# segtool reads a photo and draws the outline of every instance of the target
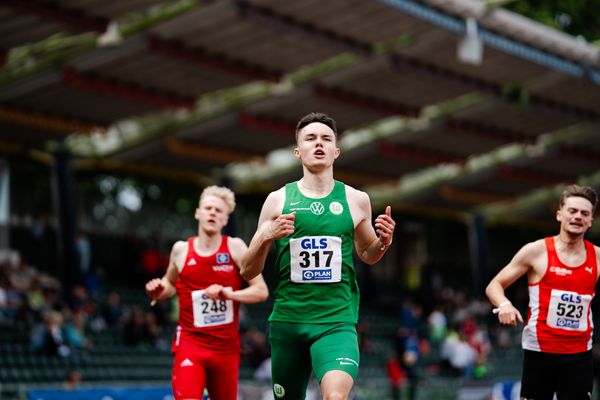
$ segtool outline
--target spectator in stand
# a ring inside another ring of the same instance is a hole
[[[44,315],[44,325],[33,331],[32,338],[32,345],[35,349],[40,350],[47,355],[56,356],[63,358],[69,357],[71,354],[71,350],[67,345],[63,333],[63,327],[64,319],[62,314],[57,311],[53,310],[48,312]]]
[[[145,313],[143,334],[145,343],[164,351],[168,351],[168,343],[161,341],[161,335],[162,329],[159,325],[157,321],[156,315],[151,310]]]
[[[87,280],[87,276],[92,272],[91,255],[91,247],[90,242],[87,236],[82,232],[78,231],[75,238],[75,245],[77,253],[78,259],[78,270],[79,276],[77,280],[80,283],[84,284]]]
[[[417,389],[420,377],[419,378],[418,364],[420,356],[420,350],[419,339],[415,328],[410,329],[405,327],[401,327],[396,331],[395,342],[395,348],[398,360],[399,360],[403,369],[404,370],[409,381],[408,395],[410,400],[416,399],[417,393]]]
[[[389,379],[390,388],[391,392],[391,396],[393,400],[400,400],[402,392],[402,386],[406,379],[406,375],[400,363],[396,354],[393,351],[389,356],[387,361],[386,366],[387,375]]]
[[[131,310],[131,312],[125,324],[123,334],[124,343],[129,346],[139,346],[144,347],[144,341],[146,337],[145,328],[145,322],[144,313],[138,305],[134,305]]]
[[[73,390],[79,388],[81,383],[82,378],[81,373],[77,370],[73,369],[75,370],[70,370],[65,381],[64,381],[62,385],[63,389],[68,390]]]
[[[120,296],[116,291],[112,291],[108,293],[105,303],[101,307],[101,315],[104,320],[109,327],[119,326],[123,319],[123,309]]]
[[[429,337],[433,345],[441,343],[446,335],[447,329],[447,320],[445,315],[443,311],[444,310],[444,306],[440,304],[437,304],[434,309],[429,316],[427,320],[427,324],[429,329]]]
[[[477,355],[476,351],[469,345],[466,334],[462,332],[451,331],[442,344],[442,358],[446,361],[449,368],[450,375],[456,377],[471,377],[475,363]]]
[[[369,352],[374,351],[374,346],[369,337],[370,327],[369,322],[359,322],[356,327],[357,334],[358,336],[359,350],[361,354],[364,352]]]
[[[35,276],[37,272],[33,268],[29,267],[23,258],[19,257],[19,261],[15,264],[11,264],[11,267],[9,269],[9,278],[13,287],[17,290],[25,292],[31,287],[31,283]]]
[[[262,332],[254,327],[251,327],[244,332],[241,336],[241,340],[242,354],[248,361],[252,368],[257,368],[262,364],[264,360],[270,357],[269,348],[266,335]]]
[[[74,350],[89,350],[92,346],[92,342],[87,337],[85,332],[86,320],[87,316],[82,310],[69,314],[63,331],[65,342]]]
[[[163,275],[166,269],[165,266],[165,261],[159,250],[158,246],[156,244],[154,240],[148,242],[146,248],[142,251],[141,256],[140,265],[144,279],[144,280],[148,280],[153,278],[157,276]]]
[[[10,301],[11,294],[10,293],[12,289],[9,280],[4,272],[4,268],[0,268],[0,321],[1,321],[14,315],[14,311],[11,306]]]
[[[35,275],[31,282],[30,288],[26,291],[27,303],[29,308],[35,315],[39,316],[44,309],[45,305],[43,290],[41,283],[41,278],[39,274]]]

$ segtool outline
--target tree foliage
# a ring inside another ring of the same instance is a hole
[[[506,5],[506,8],[553,27],[575,36],[582,36],[588,41],[592,42],[600,39],[600,0],[517,0]]]

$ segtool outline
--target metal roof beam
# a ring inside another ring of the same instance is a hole
[[[399,116],[384,118],[362,128],[343,132],[338,142],[338,147],[342,150],[341,162],[357,152],[361,152],[366,146],[386,138],[390,138],[399,135],[425,131],[434,123],[443,117],[459,110],[470,107],[483,99],[478,93],[470,93],[459,97],[422,108],[419,118],[411,118]],[[254,160],[248,163],[233,163],[227,167],[227,173],[237,185],[250,185],[286,174],[298,167],[297,159],[292,155],[292,148],[282,148],[270,152],[266,157],[260,160]]]
[[[501,201],[480,207],[477,209],[489,222],[500,221],[511,216],[517,216],[525,214],[532,210],[536,210],[549,204],[556,204],[564,188],[564,184],[557,184],[533,190],[526,194],[515,199],[506,201]],[[589,186],[600,189],[600,171],[593,174],[581,176],[574,180],[574,183],[584,186]]]
[[[82,132],[105,131],[107,127],[100,124],[91,123],[86,121],[80,121],[68,118],[52,115],[43,114],[26,110],[5,106],[0,106],[0,120],[8,121],[14,123],[27,126],[35,127],[68,134],[77,131]]]
[[[483,137],[505,143],[517,142],[526,143],[532,143],[535,141],[535,137],[507,129],[497,127],[479,122],[458,119],[450,117],[445,122],[445,128],[449,131],[459,132],[465,134],[471,135],[475,138],[479,138]]]
[[[396,185],[387,186],[381,185],[375,185],[365,188],[375,202],[405,201],[419,197],[434,190],[441,185],[450,184],[491,171],[495,171],[499,168],[519,160],[526,160],[530,158],[535,158],[571,139],[589,134],[593,127],[589,124],[578,124],[566,128],[540,135],[533,145],[514,143],[504,145],[488,153],[472,156],[464,165],[454,164],[441,164],[405,175],[400,179]]]
[[[63,80],[67,84],[94,92],[127,99],[135,102],[147,104],[155,107],[166,108],[175,108],[192,109],[195,104],[195,99],[191,98],[187,98],[174,94],[157,92],[157,90],[144,88],[132,84],[124,83],[97,77],[90,74],[81,73],[70,68],[66,68],[63,72]]]
[[[402,146],[389,143],[379,143],[379,153],[385,156],[394,157],[416,162],[423,165],[436,165],[442,163],[463,164],[466,162],[466,158],[453,156],[445,153],[431,151],[427,151],[409,147],[407,146]]]
[[[196,144],[183,140],[172,137],[165,138],[165,145],[168,152],[173,155],[205,161],[204,160],[223,165],[232,162],[246,161],[254,157],[258,156],[257,154],[226,148]]]
[[[75,28],[81,31],[92,31],[103,32],[106,28],[109,22],[107,18],[87,15],[81,10],[65,7],[57,2],[47,2],[32,0],[0,0],[0,5],[11,7],[30,14],[34,14],[46,20],[52,20]]]
[[[6,64],[0,68],[0,86],[17,80],[33,74],[48,67],[60,64],[100,47],[102,36],[95,31],[82,34],[69,36],[62,34],[58,34],[37,43],[16,48],[10,50],[8,55]],[[129,14],[117,20],[115,24],[108,24],[116,29],[115,34],[117,38],[130,36],[201,6],[199,0],[180,0],[176,2],[170,2],[151,7],[146,11]]]
[[[578,78],[588,75],[595,84],[600,85],[600,72],[589,63],[600,63],[600,50],[590,45],[584,46],[575,39],[516,14],[500,9],[488,10],[485,4],[477,2],[469,2],[465,0],[451,2],[435,0],[426,1],[438,8],[412,0],[378,0],[381,2],[442,28],[461,35],[466,32],[466,26],[465,19],[470,17],[478,19],[478,36],[482,42],[503,52]],[[577,54],[571,59],[557,51],[553,53],[541,46],[542,41],[548,42],[547,36],[555,36],[557,42],[571,45],[562,47],[578,49]],[[528,31],[534,39],[536,46],[511,38],[507,32],[499,33],[484,28],[484,26],[495,24],[502,28],[506,31],[511,28],[523,35],[523,31]],[[451,10],[461,16],[457,17],[444,10]],[[458,11],[461,7],[469,11]]]
[[[280,82],[255,81],[232,88],[223,89],[202,96],[196,101],[195,106],[192,110],[180,110],[159,112],[143,116],[135,117],[119,121],[109,128],[106,134],[84,135],[74,134],[67,138],[67,146],[76,155],[86,157],[100,157],[109,156],[154,138],[160,137],[195,124],[214,118],[272,96],[282,95],[290,92],[297,86],[315,80],[320,77],[355,64],[359,60],[357,56],[351,53],[345,53],[312,66],[305,66],[294,72],[283,76]]]
[[[278,80],[282,76],[281,72],[269,70],[259,65],[249,65],[248,63],[237,60],[229,59],[221,55],[216,54],[212,54],[200,48],[189,48],[175,41],[164,39],[153,35],[148,38],[150,50],[157,52],[184,62],[196,64],[205,67],[250,79],[264,79],[274,81]]]
[[[282,136],[289,137],[291,132],[295,132],[295,126],[285,122],[253,114],[246,111],[241,111],[238,115],[238,122],[245,127],[253,129],[257,129]]]
[[[79,171],[91,170],[95,172],[99,170],[105,170],[113,173],[117,172],[121,173],[141,175],[153,178],[162,178],[170,180],[189,182],[196,185],[205,186],[217,183],[214,179],[192,170],[183,170],[154,165],[144,164],[144,163],[105,159],[75,159],[73,162],[73,168]]]
[[[484,91],[504,101],[510,101],[514,102],[514,99],[510,99],[510,95],[516,92],[522,99],[526,100],[526,104],[530,107],[540,107],[563,112],[571,114],[588,119],[600,117],[600,114],[590,109],[586,109],[562,102],[545,98],[529,92],[528,87],[531,84],[535,86],[537,82],[541,85],[536,77],[530,82],[526,82],[521,86],[503,86],[496,82],[487,81],[464,74],[436,65],[428,63],[422,60],[393,54],[390,57],[392,65],[400,71],[407,69],[421,74],[444,78],[458,83],[474,90]]]
[[[420,108],[404,104],[393,103],[382,99],[365,96],[348,90],[335,87],[330,87],[320,84],[316,84],[313,88],[314,93],[319,97],[335,101],[339,103],[361,108],[386,115],[401,115],[415,117],[419,114]]]
[[[245,0],[235,2],[242,18],[246,18],[253,19],[261,23],[265,23],[269,24],[275,28],[288,33],[292,31],[296,33],[338,48],[342,51],[351,51],[356,52],[361,55],[371,55],[373,52],[372,44],[360,42],[355,39],[320,27],[311,23],[297,20],[292,17],[280,14],[268,8],[253,4]]]

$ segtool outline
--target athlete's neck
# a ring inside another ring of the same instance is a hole
[[[222,233],[208,233],[204,231],[200,228],[196,239],[194,242],[194,247],[196,252],[201,255],[210,255],[216,252],[220,246],[222,239]]]
[[[333,189],[335,183],[332,175],[328,174],[310,174],[305,173],[303,177],[298,182],[298,186],[301,192],[305,195],[309,197],[319,198],[324,197],[330,194]]]
[[[561,232],[556,236],[557,240],[556,240],[562,249],[564,249],[568,251],[572,250],[576,250],[580,248],[583,243],[583,235],[571,235],[566,232]]]

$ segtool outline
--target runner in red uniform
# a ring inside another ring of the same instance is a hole
[[[518,321],[523,322],[522,316],[505,295],[505,289],[522,276],[527,274],[529,289],[529,311],[522,338],[524,357],[521,392],[521,399],[551,400],[556,392],[558,400],[591,399],[593,381],[592,358],[591,354],[593,325],[590,305],[595,293],[595,287],[599,274],[598,265],[600,258],[599,248],[584,239],[584,235],[591,226],[597,202],[597,194],[592,188],[572,185],[566,187],[561,197],[556,217],[561,227],[558,235],[526,244],[492,280],[485,291],[489,299],[496,307],[500,323],[514,326]]]
[[[172,383],[175,399],[202,399],[204,388],[208,390],[211,400],[237,400],[237,395],[240,348],[238,326],[238,313],[239,303],[253,303],[263,301],[268,297],[268,289],[261,275],[248,281],[248,286],[243,288],[244,282],[239,273],[238,264],[248,248],[242,239],[225,236],[221,232],[235,206],[234,193],[225,187],[210,186],[202,192],[195,216],[199,223],[198,236],[176,242],[172,249],[168,268],[164,277],[151,280],[146,285],[146,291],[153,301],[165,299],[177,294],[179,303],[179,322],[173,339],[172,348],[174,355]]]

